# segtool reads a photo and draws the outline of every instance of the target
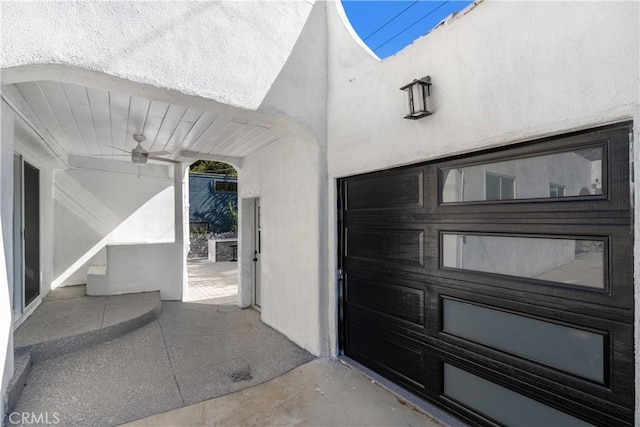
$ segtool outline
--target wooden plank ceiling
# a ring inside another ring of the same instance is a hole
[[[284,128],[276,124],[253,120],[241,111],[236,115],[212,112],[145,98],[115,91],[110,91],[53,81],[39,81],[35,82],[15,83],[16,87],[46,129],[70,155],[85,156],[112,155],[114,160],[131,161],[113,146],[128,151],[135,147],[134,134],[141,133],[146,137],[143,147],[149,151],[167,151],[178,157],[180,150],[210,155],[243,157],[280,138],[288,133]]]

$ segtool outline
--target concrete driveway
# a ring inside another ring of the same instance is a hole
[[[298,425],[311,426],[414,426],[435,427],[444,425],[400,400],[362,374],[335,359],[319,359],[300,366],[281,376],[257,386],[221,397],[140,420],[126,425],[130,427],[151,426],[292,426]]]

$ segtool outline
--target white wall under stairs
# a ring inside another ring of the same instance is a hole
[[[163,300],[182,300],[182,245],[178,243],[150,243],[148,244],[127,244],[107,245],[107,265],[94,265],[90,267],[87,276],[87,295],[96,296],[154,291],[159,290]]]

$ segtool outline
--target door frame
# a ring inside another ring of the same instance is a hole
[[[23,184],[24,180],[23,171],[23,157],[18,153],[14,153],[13,194],[13,222],[12,226],[13,234],[13,267],[12,290],[13,295],[12,302],[12,307],[14,315],[22,315],[24,311],[24,240],[23,226],[24,222],[23,207],[24,202],[23,197]]]
[[[261,238],[261,207],[259,198],[253,198],[253,215],[252,246],[252,294],[251,303],[254,308],[259,311],[261,310],[261,298],[262,292],[261,281],[262,277],[261,272],[261,264],[262,254],[261,249],[262,245]]]
[[[41,251],[42,244],[41,219],[41,173],[42,165],[33,158],[15,150],[14,155],[13,210],[13,222],[12,226],[13,236],[13,291],[12,306],[14,318],[14,327],[18,326],[38,307],[42,300]],[[38,294],[30,301],[26,303],[26,288],[25,271],[26,257],[25,228],[26,224],[25,211],[25,163],[38,172],[37,186],[38,190],[38,216],[37,220],[38,234],[37,245],[38,259],[38,270],[36,274],[38,278]],[[14,169],[19,166],[19,170]],[[15,210],[19,210],[18,215]]]

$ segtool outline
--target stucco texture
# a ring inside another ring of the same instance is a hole
[[[637,115],[640,60],[639,2],[501,2],[483,1],[469,11],[441,25],[395,55],[379,62],[356,43],[346,29],[333,4],[328,5],[329,48],[328,169],[331,176],[344,176],[471,151],[631,118]],[[433,115],[417,121],[405,120],[405,100],[399,88],[409,82],[427,75],[431,75]]]
[[[54,287],[62,285],[85,284],[88,267],[106,263],[105,247],[109,244],[144,243],[165,243],[174,241],[174,188],[170,179],[154,179],[132,175],[106,173],[87,170],[76,169],[67,171],[59,170],[55,172],[53,187],[54,206],[53,215],[55,219],[54,238]]]
[[[246,158],[240,178],[240,198],[260,197],[261,216],[261,243],[262,320],[284,334],[292,340],[316,355],[326,352],[320,336],[322,308],[320,297],[320,242],[322,237],[319,232],[320,211],[319,198],[319,150],[317,145],[304,141],[288,138],[272,144]],[[252,229],[243,229],[240,236],[252,236]],[[250,286],[246,286],[240,292],[250,292]],[[250,237],[245,240],[250,243]]]
[[[0,67],[5,68],[34,64],[63,64],[96,71],[138,82],[200,96],[235,106],[253,109],[258,107],[287,59],[312,7],[308,1],[296,1],[168,2],[160,1],[138,2],[123,1],[105,2],[2,2]]]

